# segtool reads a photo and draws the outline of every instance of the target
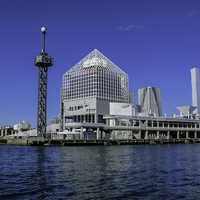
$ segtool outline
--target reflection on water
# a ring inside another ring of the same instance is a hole
[[[75,147],[34,147],[0,146],[0,199],[62,199],[158,199],[199,199],[200,191],[200,155],[199,157],[200,147],[199,143],[191,145],[163,145],[129,146],[109,146]]]

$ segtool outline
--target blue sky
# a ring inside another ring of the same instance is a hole
[[[0,103],[0,124],[12,124],[24,119],[29,121],[35,125],[36,120],[37,102],[37,89],[38,77],[37,68],[33,65],[34,57],[40,52],[40,34],[39,30],[42,25],[48,26],[47,47],[48,52],[55,58],[55,65],[49,70],[48,114],[50,118],[59,114],[59,100],[62,75],[67,70],[93,49],[97,48],[129,74],[130,82],[130,88],[136,92],[138,88],[145,86],[155,86],[161,88],[162,102],[164,113],[172,114],[176,111],[175,106],[186,104],[191,104],[190,68],[194,65],[199,65],[200,61],[200,1],[190,0],[100,0],[56,0],[58,1],[45,0],[41,1],[37,0],[0,0],[0,90],[1,94]]]

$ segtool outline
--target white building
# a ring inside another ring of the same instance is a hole
[[[106,57],[100,52],[96,49],[91,52],[78,63],[69,70],[63,75],[62,91],[61,100],[61,109],[62,121],[63,125],[68,122],[72,122],[103,123],[103,115],[109,113],[109,103],[112,102],[125,103],[129,103],[130,99],[129,87],[128,82],[128,75],[110,60]]]
[[[192,92],[192,106],[197,107],[196,111],[197,113],[195,114],[200,114],[200,69],[195,67],[191,69],[191,76]]]
[[[131,104],[127,103],[113,103],[113,102],[109,104],[109,115],[119,115],[128,116],[132,116],[133,114],[133,106]]]
[[[138,90],[138,103],[140,107],[140,115],[145,116],[153,116],[157,117],[162,115],[161,103],[160,90],[159,88],[153,87],[146,87]]]
[[[180,113],[180,117],[189,118],[193,118],[193,114],[196,109],[197,108],[189,105],[185,105],[183,106],[178,106],[177,109]]]
[[[31,124],[30,123],[25,121],[23,121],[19,122],[19,123],[14,125],[13,127],[15,131],[15,132],[26,131],[31,129]]]
[[[63,75],[62,87],[61,102],[61,129],[72,133],[77,134],[77,132],[90,132],[94,131],[98,132],[98,127],[100,127],[104,124],[105,125],[104,115],[108,115],[111,113],[115,114],[121,112],[128,112],[128,115],[132,115],[132,107],[130,110],[130,97],[128,75],[121,69],[96,49],[95,49],[85,57],[77,64],[75,65]],[[89,135],[93,138],[92,134]]]

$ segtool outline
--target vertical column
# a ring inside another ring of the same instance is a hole
[[[98,116],[95,112],[95,123],[98,123]]]
[[[194,134],[194,139],[197,139],[197,131],[195,131]]]
[[[110,119],[106,119],[106,125],[109,126],[110,124]]]
[[[156,139],[160,139],[159,124],[159,121],[157,121],[157,127],[158,131],[157,129]]]
[[[158,130],[156,133],[156,139],[157,139],[161,138],[159,136],[160,132]]]
[[[102,131],[102,138],[104,140],[106,139],[106,132]],[[116,133],[115,134],[116,134]],[[116,135],[115,135],[116,136]]]
[[[148,130],[146,130],[145,133],[145,138],[143,139],[149,139],[148,134]]]
[[[189,139],[189,133],[190,132],[186,131],[186,139]]]
[[[7,128],[5,128],[5,136],[7,136]]]
[[[167,139],[170,139],[170,131],[168,129],[167,134]]]
[[[97,128],[96,133],[96,138],[97,140],[101,140],[101,135],[100,130],[101,129]]]
[[[81,127],[80,137],[80,141],[81,140],[85,139],[83,137],[83,127]]]
[[[195,128],[194,135],[194,139],[197,139],[197,124],[195,122]]]
[[[138,133],[138,139],[142,139],[141,136],[141,128]]]
[[[177,131],[177,139],[180,139],[180,133],[181,132]]]

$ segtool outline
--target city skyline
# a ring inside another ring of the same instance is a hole
[[[74,2],[70,1],[66,4],[63,0],[59,4],[55,4],[48,1],[41,2],[41,8],[35,13],[37,2],[26,3],[25,1],[16,1],[10,5],[8,1],[1,1],[1,19],[3,19],[1,33],[1,50],[0,73],[2,74],[0,88],[2,94],[0,104],[0,124],[12,124],[23,119],[35,124],[37,111],[36,107],[37,91],[37,71],[33,65],[34,56],[38,54],[40,48],[39,44],[38,31],[42,24],[47,25],[48,31],[48,48],[51,55],[55,55],[55,68],[49,72],[49,95],[48,97],[49,119],[55,116],[59,113],[59,103],[62,74],[93,49],[96,48],[103,52],[129,75],[130,79],[130,88],[136,94],[138,88],[149,86],[159,87],[162,94],[163,104],[163,113],[171,114],[176,112],[176,106],[184,104],[191,104],[192,100],[190,78],[190,70],[193,65],[198,65],[200,48],[198,37],[200,30],[198,23],[200,5],[196,0],[189,3],[180,1],[164,3],[155,2],[153,7],[150,2],[127,1],[126,4],[121,1],[116,3],[103,1],[97,5],[91,1],[87,1],[88,8],[80,1]],[[42,11],[48,2],[47,11],[46,15]],[[80,20],[83,15],[85,20]],[[179,12],[175,11],[179,8]]]

